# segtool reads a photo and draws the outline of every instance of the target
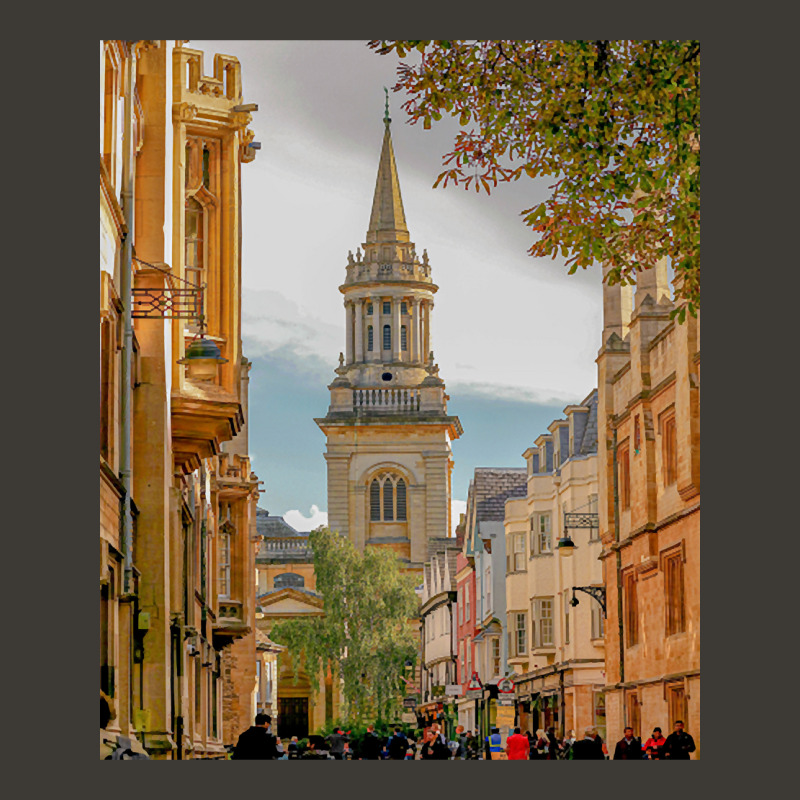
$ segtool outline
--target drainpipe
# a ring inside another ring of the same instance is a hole
[[[124,570],[123,593],[128,594],[131,588],[132,578],[131,454],[132,388],[132,375],[133,337],[131,300],[132,268],[132,249],[134,234],[134,199],[135,161],[133,137],[133,97],[136,73],[135,58],[136,42],[131,41],[127,62],[125,94],[121,189],[121,203],[126,231],[122,242],[120,291],[123,307],[123,317],[124,331],[121,358],[121,448],[119,474],[123,487],[122,532],[122,548],[124,556]]]
[[[612,447],[613,459],[613,483],[614,505],[614,532],[616,545],[617,595],[619,653],[619,665],[620,683],[624,683],[625,679],[624,672],[624,644],[623,607],[621,577],[622,568],[621,559],[621,552],[619,548],[620,536],[619,509],[618,474],[617,453],[617,430],[614,426]]]

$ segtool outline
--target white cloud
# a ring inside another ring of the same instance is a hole
[[[328,525],[328,515],[326,511],[321,511],[316,504],[312,504],[310,508],[310,516],[306,516],[296,509],[291,509],[284,514],[283,518],[287,523],[300,532],[308,532],[315,529],[321,525]]]
[[[452,533],[455,537],[455,531],[460,519],[460,514],[465,513],[467,504],[465,500],[457,500],[453,499],[451,502],[451,517]]]

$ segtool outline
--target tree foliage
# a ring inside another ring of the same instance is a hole
[[[529,250],[531,256],[564,255],[571,272],[598,262],[606,266],[608,283],[635,283],[635,274],[664,258],[670,259],[676,274],[676,295],[682,316],[699,308],[699,75],[700,47],[698,41],[486,41],[372,40],[368,45],[382,55],[394,51],[401,59],[395,91],[403,90],[410,97],[403,105],[413,125],[421,120],[426,130],[446,112],[457,118],[462,128],[434,186],[451,182],[487,192],[500,181],[555,176],[550,199],[523,212],[525,223],[540,236]]]
[[[413,578],[400,572],[396,557],[392,551],[368,547],[360,554],[348,539],[322,526],[310,534],[310,545],[313,551],[317,590],[323,597],[324,617],[287,620],[276,625],[270,633],[271,639],[289,647],[296,676],[303,665],[315,692],[319,690],[319,676],[330,669],[335,679],[340,677],[346,706],[345,715],[351,719],[359,719],[367,714],[380,717],[392,712],[402,692],[406,661],[416,662],[417,640],[409,621],[418,613],[418,599],[415,593]]]

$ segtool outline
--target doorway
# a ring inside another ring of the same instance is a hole
[[[280,697],[279,702],[278,727],[278,738],[287,739],[297,735],[299,739],[308,736],[308,697]]]

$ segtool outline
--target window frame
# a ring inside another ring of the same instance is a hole
[[[541,596],[532,598],[532,643],[534,648],[550,648],[555,647],[555,628],[554,617],[555,605],[553,596]],[[545,634],[545,621],[549,630],[549,642]],[[548,614],[544,614],[545,604],[547,604]]]
[[[678,634],[685,633],[686,629],[685,596],[685,557],[683,543],[677,546],[662,552],[660,559],[663,578],[665,621],[665,636],[669,637]]]
[[[623,590],[623,605],[625,648],[635,647],[639,642],[639,626],[637,577],[634,568],[630,568],[622,572]]]
[[[384,324],[383,328],[382,345],[382,349],[385,351],[391,351],[392,347],[392,333],[390,324]]]
[[[661,430],[662,444],[661,453],[662,481],[664,488],[677,483],[678,462],[677,447],[677,422],[674,407],[663,413],[661,420]]]
[[[619,493],[620,507],[622,511],[630,510],[631,506],[630,453],[630,448],[627,441],[618,447],[618,469]]]

